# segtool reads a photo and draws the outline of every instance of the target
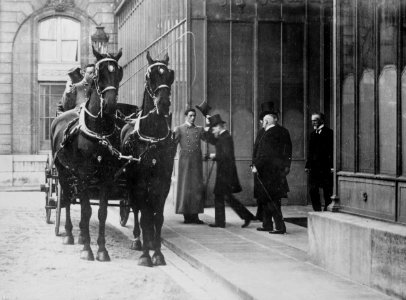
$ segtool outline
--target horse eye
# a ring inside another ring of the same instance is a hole
[[[109,72],[114,72],[115,71],[115,67],[113,65],[109,65],[108,68]]]
[[[166,71],[162,68],[160,68],[159,71],[160,74],[162,74]]]

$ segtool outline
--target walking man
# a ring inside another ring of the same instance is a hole
[[[198,214],[203,213],[204,207],[204,191],[203,178],[202,163],[201,140],[205,140],[205,132],[203,128],[195,125],[196,112],[194,108],[190,108],[185,111],[185,123],[175,128],[174,133],[175,140],[180,146],[178,175],[177,194],[175,209],[175,213],[184,215],[184,223],[205,224],[199,219]]]
[[[310,135],[309,145],[307,159],[305,167],[305,171],[309,174],[309,191],[312,204],[314,211],[321,211],[322,206],[320,201],[319,188],[323,188],[324,202],[324,211],[326,211],[328,206],[332,201],[331,198],[332,194],[333,180],[333,131],[325,125],[324,113],[317,112],[312,114],[311,119],[314,130]]]
[[[257,178],[260,188],[258,197],[263,206],[263,226],[257,229],[261,231],[268,231],[273,234],[285,234],[286,228],[281,209],[281,198],[285,198],[289,189],[286,178],[286,176],[290,171],[292,147],[290,135],[287,129],[277,124],[278,114],[275,110],[263,112],[263,127],[265,131],[259,141],[253,162],[252,171]],[[275,224],[274,230],[272,218]]]
[[[243,191],[239,182],[236,168],[234,150],[233,140],[229,132],[225,129],[224,122],[218,114],[208,117],[208,121],[212,132],[212,134],[208,135],[208,142],[216,146],[215,147],[216,153],[210,153],[209,158],[216,161],[217,168],[215,185],[214,189],[215,199],[215,223],[208,225],[212,227],[219,227],[224,228],[226,223],[225,212],[225,201],[227,201],[231,207],[244,222],[242,228],[247,227],[254,218],[254,215],[240,202],[232,194]]]

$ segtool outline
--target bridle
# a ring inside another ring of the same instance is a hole
[[[148,94],[153,100],[156,111],[159,113],[158,101],[157,94],[160,89],[164,89],[165,88],[170,90],[168,91],[171,91],[171,87],[165,84],[160,85],[154,89],[152,89],[150,82],[150,75],[153,67],[160,66],[164,66],[167,70],[167,65],[164,63],[160,62],[156,62],[148,66],[147,71],[145,75],[146,79],[145,88]],[[160,73],[162,74],[163,73],[162,69],[160,69]]]
[[[97,118],[100,114],[100,117],[103,117],[103,112],[104,100],[105,102],[103,95],[106,91],[111,90],[116,90],[118,89],[114,86],[108,86],[104,88],[104,89],[100,91],[100,87],[99,80],[100,80],[99,73],[100,64],[106,62],[113,62],[116,66],[115,70],[114,71],[119,69],[120,68],[117,61],[114,59],[110,57],[106,57],[96,62],[95,67],[95,75],[93,78],[94,84],[95,82],[96,91],[100,99],[100,109],[97,115],[95,115],[88,111],[87,108],[84,108],[86,113],[90,116],[94,118]],[[118,97],[118,93],[117,92],[116,98]],[[112,71],[108,70],[111,72],[114,72]]]

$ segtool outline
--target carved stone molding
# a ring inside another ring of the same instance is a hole
[[[59,12],[63,12],[64,11],[69,7],[74,7],[74,0],[48,0],[46,5],[47,7],[51,7],[55,9],[55,11]]]

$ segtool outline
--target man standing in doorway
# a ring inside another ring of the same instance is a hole
[[[252,171],[257,177],[260,188],[258,197],[263,207],[263,226],[260,231],[268,231],[273,234],[285,234],[286,228],[281,209],[281,198],[287,197],[287,193],[289,189],[286,178],[286,176],[290,171],[292,148],[292,144],[288,130],[277,124],[278,118],[278,113],[273,110],[263,112],[263,124],[264,132],[258,144],[256,154],[253,160]],[[273,226],[272,218],[275,224],[275,229]]]
[[[323,188],[324,202],[324,211],[326,211],[328,206],[332,201],[331,201],[333,182],[333,130],[325,126],[325,118],[323,113],[317,112],[312,114],[311,119],[314,130],[310,135],[309,145],[305,170],[309,175],[309,191],[312,204],[314,211],[321,211],[322,206],[320,201],[319,188]]]
[[[196,113],[195,109],[190,108],[185,111],[185,123],[175,128],[174,132],[175,142],[180,144],[179,165],[178,172],[177,195],[175,209],[176,214],[183,214],[185,224],[205,224],[199,219],[198,214],[204,212],[204,191],[203,178],[202,163],[201,140],[205,140],[205,133],[203,127],[195,126]]]

